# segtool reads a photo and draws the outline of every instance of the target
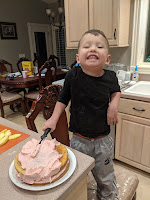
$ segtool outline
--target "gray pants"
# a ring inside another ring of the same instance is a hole
[[[113,162],[112,158],[113,154],[113,139],[108,135],[101,138],[95,139],[85,139],[73,134],[70,145],[72,149],[73,148],[94,158],[95,160],[95,166],[92,170],[93,175],[97,183],[97,195],[100,199],[101,200],[117,200],[118,198],[118,193],[115,175],[114,176]]]

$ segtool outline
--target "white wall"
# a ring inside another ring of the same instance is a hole
[[[14,71],[18,71],[17,70],[16,64],[19,59],[19,54],[23,54],[24,53],[27,58],[30,59],[30,53],[29,40],[28,33],[27,22],[35,23],[48,24],[49,22],[48,18],[44,10],[48,7],[46,3],[45,3],[40,0],[2,0],[4,1],[0,1],[0,21],[3,22],[11,22],[16,23],[18,39],[16,40],[2,40],[0,36],[0,59],[2,59],[6,60],[11,63],[12,63]]]

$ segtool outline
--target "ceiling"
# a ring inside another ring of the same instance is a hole
[[[57,2],[57,0],[41,0],[48,4],[52,3]]]

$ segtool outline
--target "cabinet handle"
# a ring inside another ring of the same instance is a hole
[[[116,28],[114,31],[114,38],[116,41]]]
[[[133,107],[134,110],[139,111],[145,111],[145,109],[138,109]]]

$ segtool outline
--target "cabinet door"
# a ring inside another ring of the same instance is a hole
[[[79,41],[83,33],[88,30],[88,0],[65,0],[65,12],[66,30],[66,34],[67,48],[72,48],[70,49],[77,48],[78,44]]]
[[[99,29],[103,31],[108,39],[110,46],[128,46],[129,29],[130,9],[130,0],[89,0],[89,28]]]
[[[149,154],[150,150],[149,151],[150,147],[150,126],[145,126],[144,135],[143,145],[142,154],[141,163],[146,166],[150,168],[150,152]]]
[[[89,23],[90,29],[99,29],[103,31],[108,39],[110,45],[117,45],[117,36],[118,28],[117,30],[118,24],[118,19],[119,15],[118,14],[119,8],[118,1],[116,0],[89,0]]]
[[[117,124],[116,133],[115,155],[115,158],[129,164],[145,171],[150,172],[150,153],[148,149],[149,149],[150,143],[150,120],[125,114],[119,113],[119,123]]]
[[[129,25],[130,7],[130,0],[64,0],[65,2],[65,14],[66,30],[66,34],[67,48],[76,49],[78,45],[78,41],[80,40],[82,34],[86,31],[90,29],[99,29],[103,31],[106,35],[109,41],[110,46],[128,46]]]

